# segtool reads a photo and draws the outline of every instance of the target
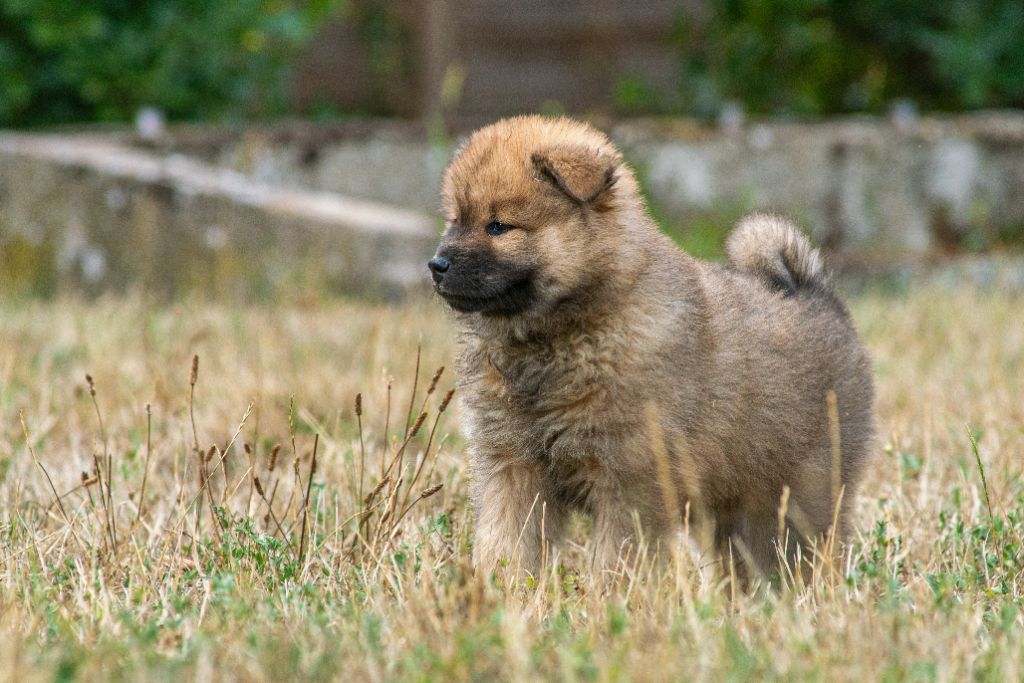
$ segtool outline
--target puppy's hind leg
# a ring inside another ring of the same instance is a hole
[[[718,506],[715,510],[714,540],[719,556],[723,578],[736,579],[736,587],[742,590],[750,590],[758,586],[766,587],[778,577],[780,567],[776,542],[777,530],[777,511],[764,506],[752,506],[744,501],[734,500]]]
[[[770,585],[777,585],[784,574],[782,559],[785,555],[785,550],[780,554],[781,543],[779,536],[778,511],[766,506],[757,506],[747,509],[739,537],[743,543],[744,564],[749,565],[745,573],[750,586],[754,580],[763,581],[765,589]]]
[[[476,516],[473,558],[474,566],[488,570],[506,560],[509,567],[535,573],[542,567],[545,544],[558,540],[561,534],[565,513],[561,506],[546,495],[540,466],[534,463],[510,462],[506,458],[474,458],[472,477],[471,495]]]

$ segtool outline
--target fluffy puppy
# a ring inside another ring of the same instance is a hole
[[[787,540],[783,553],[830,530],[837,503],[841,534],[873,438],[871,363],[816,251],[789,221],[756,213],[742,220],[729,238],[727,266],[704,263],[685,254],[657,229],[644,207],[634,175],[605,134],[577,121],[529,116],[504,120],[477,131],[457,153],[444,175],[442,197],[446,229],[430,266],[437,293],[452,307],[460,325],[459,377],[471,455],[471,494],[476,516],[474,560],[485,567],[506,559],[537,570],[546,542],[557,542],[567,513],[577,509],[593,517],[595,561],[608,567],[636,542],[637,521],[650,541],[677,528],[688,508],[721,550],[759,574],[777,569],[780,525]],[[784,490],[788,491],[785,524],[778,522]]]

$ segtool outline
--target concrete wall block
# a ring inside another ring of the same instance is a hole
[[[34,135],[0,135],[0,244],[20,240],[30,244],[54,244],[52,263],[61,281],[85,293],[139,287],[169,295],[184,290],[202,290],[236,299],[252,299],[293,285],[328,286],[355,294],[387,297],[426,283],[425,263],[437,243],[436,220],[417,212],[365,200],[259,182],[238,172],[177,156],[164,157],[109,141]]]
[[[0,133],[0,258],[18,260],[20,272],[34,268],[26,254],[37,250],[63,280],[87,291],[140,286],[169,293],[194,286],[243,298],[303,283],[320,284],[355,293],[385,295],[427,286],[424,263],[434,249],[439,231],[438,188],[451,151],[398,124],[361,125],[357,132],[311,126],[254,130],[238,135],[219,129],[189,129],[178,147],[173,134],[157,150],[135,147],[127,134],[35,135]],[[841,252],[901,258],[974,237],[1024,230],[1024,113],[1003,112],[899,123],[863,118],[811,124],[736,122],[720,130],[687,120],[628,120],[610,131],[636,169],[660,216],[680,225],[755,209],[782,211],[796,217],[819,243]]]
[[[960,241],[969,230],[1024,225],[1024,115],[1013,112],[891,122],[863,117],[816,123],[744,123],[741,119],[719,129],[680,119],[653,119],[622,122],[611,130],[640,176],[660,215],[684,227],[689,221],[754,209],[782,211],[796,217],[818,242],[841,251],[896,257],[925,253],[937,244]],[[256,153],[249,135],[232,146],[250,148],[244,155],[236,149],[221,158],[258,158],[259,178],[392,203],[435,215],[440,176],[450,152],[386,123],[370,134],[339,135],[313,146],[292,135],[285,144],[263,137]]]

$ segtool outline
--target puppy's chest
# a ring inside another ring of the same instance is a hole
[[[514,456],[552,461],[599,458],[608,447],[613,430],[621,426],[624,388],[620,378],[627,370],[625,359],[593,343],[582,343],[572,346],[524,345],[520,347],[468,347],[463,356],[463,377],[467,379],[464,396],[474,434],[481,443]]]

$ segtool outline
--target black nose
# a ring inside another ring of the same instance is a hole
[[[439,256],[435,256],[428,262],[428,266],[436,283],[442,279],[444,273],[448,271],[450,267],[450,262],[446,259]]]

